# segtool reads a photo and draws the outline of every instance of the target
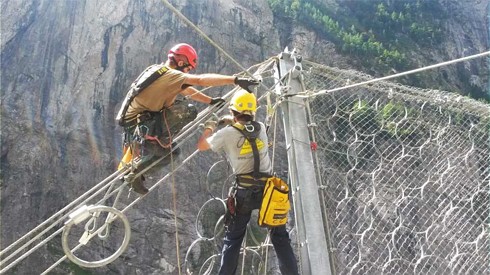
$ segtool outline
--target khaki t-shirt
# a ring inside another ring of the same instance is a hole
[[[130,104],[125,116],[126,119],[133,118],[144,111],[159,111],[165,107],[169,107],[174,101],[178,94],[183,90],[182,87],[183,83],[186,78],[185,74],[177,70],[169,69],[164,75],[160,77],[137,95]],[[149,66],[145,74],[141,77],[139,82],[141,82],[154,72],[159,64]]]
[[[211,149],[215,152],[224,152],[235,174],[243,174],[253,172],[254,164],[254,159],[252,147],[240,131],[231,126],[228,126],[221,129],[206,139],[209,144]],[[268,151],[268,138],[265,129],[265,125],[260,121],[261,130],[256,140],[259,153],[260,163],[259,172],[270,174],[272,171],[272,166]]]

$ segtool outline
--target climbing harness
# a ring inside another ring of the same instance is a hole
[[[125,128],[123,136],[123,157],[118,168],[120,169],[130,162],[132,158],[145,155],[151,146],[150,142],[154,144],[162,150],[167,150],[172,151],[173,137],[186,125],[194,120],[197,116],[198,112],[194,105],[182,100],[176,100],[174,104],[169,108],[165,108],[158,112],[144,112],[138,119],[138,124]]]
[[[116,117],[116,120],[120,126],[124,127],[123,140],[123,157],[118,166],[118,170],[120,170],[128,164],[131,163],[132,170],[134,170],[134,157],[140,153],[137,144],[141,145],[144,142],[141,136],[135,133],[139,133],[138,124],[148,122],[154,119],[154,118],[158,112],[144,112],[137,117],[129,118],[129,119],[125,117],[128,109],[135,97],[142,91],[166,73],[170,69],[162,64],[158,64],[149,67],[138,76],[136,80],[132,83],[129,91],[128,91],[120,109]],[[149,73],[147,77],[143,78],[143,77]]]
[[[254,161],[254,168],[252,174],[240,174],[236,176],[236,180],[238,188],[245,188],[255,190],[259,190],[263,187],[263,192],[262,203],[259,211],[258,222],[259,226],[266,227],[274,227],[283,225],[287,223],[288,213],[290,209],[289,194],[289,188],[286,182],[277,176],[271,176],[260,172],[260,158],[256,140],[260,131],[260,123],[253,121],[248,124],[243,125],[238,122],[231,126],[240,131],[250,144],[253,153]],[[229,195],[227,202],[231,199]]]

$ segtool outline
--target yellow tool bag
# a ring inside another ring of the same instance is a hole
[[[274,227],[284,225],[287,223],[288,217],[288,213],[290,209],[289,194],[289,188],[286,182],[280,178],[273,176],[268,179],[265,185],[263,196],[262,204],[259,213],[258,222],[259,226],[266,227]]]

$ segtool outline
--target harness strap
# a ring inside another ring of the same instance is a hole
[[[236,181],[238,186],[241,187],[245,188],[256,187],[263,187],[267,181],[267,180],[270,176],[268,174],[260,173],[259,177],[256,177],[250,174],[242,174],[236,175]]]
[[[254,159],[253,178],[254,179],[259,179],[260,177],[260,157],[256,141],[257,136],[260,131],[260,126],[261,125],[256,122],[252,121],[251,124],[245,125],[238,123],[233,124],[232,127],[236,129],[241,132],[243,136],[247,139],[251,146]]]
[[[253,172],[254,178],[258,178],[259,177],[260,161],[259,152],[257,146],[256,140],[254,137],[253,139],[249,139],[249,143],[251,144],[253,153],[254,161],[254,170]]]
[[[117,115],[116,119],[120,126],[126,127],[135,122],[136,118],[125,119],[125,116],[128,109],[133,100],[139,93],[150,85],[155,81],[166,73],[170,69],[164,65],[161,64],[154,67],[150,67],[142,73],[140,75],[131,85],[131,87],[124,100],[122,106]],[[147,78],[140,82],[141,78],[151,69],[156,70],[147,77]]]

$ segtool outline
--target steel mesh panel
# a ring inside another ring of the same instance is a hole
[[[315,152],[321,185],[319,189],[325,202],[322,210],[329,221],[325,228],[328,233],[335,274],[490,274],[489,191],[490,170],[489,117],[489,106],[475,101],[441,91],[420,89],[387,82],[376,82],[369,85],[323,93],[323,91],[370,79],[356,72],[338,70],[311,63],[303,63],[304,85],[308,94],[322,93],[308,99],[311,110],[310,119],[314,128],[314,138],[318,145]]]

